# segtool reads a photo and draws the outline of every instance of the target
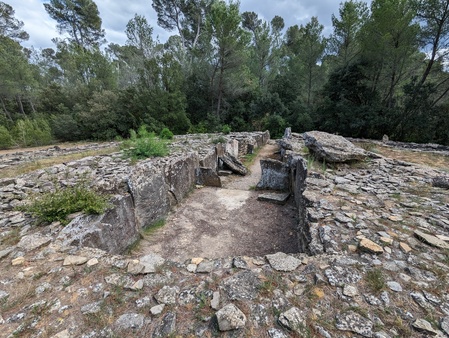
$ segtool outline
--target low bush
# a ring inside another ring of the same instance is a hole
[[[124,149],[125,155],[129,157],[134,160],[147,158],[150,157],[160,157],[168,155],[167,143],[157,138],[154,133],[151,133],[147,131],[145,126],[141,126],[137,133],[133,130],[130,131],[130,138],[122,143],[122,148]]]
[[[224,136],[220,136],[217,138],[215,138],[210,141],[214,144],[225,143],[227,142],[226,138],[222,137]]]
[[[159,136],[161,139],[165,139],[169,140],[173,139],[174,135],[168,128],[163,128],[160,133]]]
[[[53,192],[48,192],[40,195],[33,198],[32,202],[26,206],[20,207],[21,210],[31,213],[37,220],[39,224],[57,221],[64,225],[69,223],[67,216],[77,212],[82,212],[86,214],[101,214],[110,206],[106,197],[89,188],[84,183],[80,183],[74,186],[63,188],[58,188]]]
[[[226,124],[222,126],[222,132],[223,134],[227,134],[231,133],[231,127],[227,124]]]

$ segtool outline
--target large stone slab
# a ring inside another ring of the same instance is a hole
[[[449,244],[435,236],[427,234],[418,230],[415,230],[414,235],[419,239],[423,241],[432,246],[437,247],[443,249],[449,249]]]
[[[26,251],[26,252],[34,250],[42,247],[50,243],[52,239],[50,236],[46,236],[39,233],[34,233],[36,234],[27,235],[21,238],[20,242],[17,245],[17,247]]]
[[[305,317],[303,313],[297,308],[293,307],[288,310],[280,314],[278,320],[280,324],[289,330],[294,331],[295,331],[300,334],[304,332],[301,331],[305,331],[306,325]]]
[[[68,224],[61,232],[58,237],[65,245],[72,245],[81,247],[85,246],[98,248],[114,254],[121,254],[140,237],[139,233],[137,229],[136,224],[132,199],[130,195],[115,195],[113,202],[114,207],[107,211],[101,215],[82,215],[77,217]]]
[[[239,300],[237,301],[253,300],[257,298],[259,289],[261,282],[259,278],[256,274],[251,271],[244,271],[237,273],[230,277],[225,279],[221,282],[221,286],[230,300]]]
[[[248,169],[244,166],[242,162],[240,161],[235,157],[227,153],[223,154],[225,155],[219,157],[219,158],[224,164],[226,166],[232,171],[237,174],[243,175],[244,176],[248,173]]]
[[[215,171],[217,170],[218,166],[218,162],[217,147],[213,147],[213,148],[199,155],[199,166],[201,167],[210,168]]]
[[[165,259],[160,256],[159,254],[150,253],[146,255],[139,258],[139,260],[131,261],[128,265],[128,273],[135,274],[135,275],[140,274],[147,274],[156,272],[157,268],[165,263]]]
[[[211,168],[207,168],[201,167],[196,169],[196,184],[205,186],[216,187],[222,187],[221,179],[220,178],[215,170]]]
[[[165,217],[170,209],[170,202],[168,188],[165,182],[165,176],[162,169],[155,166],[151,161],[147,161],[138,164],[132,168],[128,181],[129,188],[133,197],[134,202],[136,222],[139,228],[143,228],[148,226]]]
[[[359,249],[362,251],[363,251],[375,254],[382,254],[384,251],[382,247],[374,242],[366,238],[364,238],[360,241],[359,245]]]
[[[191,192],[196,182],[196,170],[199,166],[199,161],[197,152],[192,152],[176,158],[170,160],[168,164],[165,168],[165,174],[166,182],[169,186],[169,190],[173,195],[178,203],[190,192]]]
[[[289,193],[268,193],[264,194],[260,194],[258,197],[258,200],[280,205],[285,205],[290,195]]]
[[[327,162],[334,163],[354,161],[359,161],[365,159],[367,155],[366,151],[361,148],[357,147],[347,140],[344,137],[327,133],[318,131],[304,132],[304,143],[315,156]]]
[[[259,182],[256,187],[257,189],[262,190],[266,189],[273,190],[288,191],[290,187],[289,174],[289,168],[288,164],[276,160],[270,159],[264,159],[260,160],[260,164],[262,173],[261,178]]]

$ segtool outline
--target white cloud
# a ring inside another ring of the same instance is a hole
[[[241,11],[254,11],[261,17],[269,21],[276,15],[283,17],[287,26],[306,24],[312,16],[317,16],[319,20],[325,27],[324,34],[328,35],[332,32],[331,23],[331,15],[338,12],[340,1],[336,0],[273,0],[269,1],[253,0],[241,0]],[[144,15],[154,30],[154,35],[159,37],[161,41],[165,41],[170,34],[158,27],[156,14],[151,6],[151,0],[129,0],[125,1],[115,0],[96,0],[102,20],[108,42],[122,44],[126,42],[125,28],[127,23],[135,14]],[[50,18],[44,8],[43,3],[49,1],[35,0],[3,0],[15,9],[17,18],[25,23],[24,29],[30,34],[30,40],[22,44],[26,46],[43,47],[54,47],[51,39],[58,36],[55,21]]]

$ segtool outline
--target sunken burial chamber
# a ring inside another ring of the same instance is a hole
[[[225,155],[235,158],[252,152],[256,148],[264,146],[269,140],[269,132],[254,132],[250,133],[233,133],[225,137],[226,143],[212,144],[210,137],[194,135],[178,136],[172,146],[174,150],[169,157],[144,160],[133,166],[127,164],[126,168],[120,167],[121,175],[109,175],[106,184],[104,176],[99,182],[109,192],[113,192],[112,203],[113,207],[104,214],[96,216],[80,215],[61,231],[58,237],[65,245],[86,246],[98,248],[114,254],[122,254],[141,237],[141,230],[165,218],[171,209],[183,201],[193,190],[197,184],[219,186],[220,159]],[[280,190],[290,192],[294,197],[294,204],[297,210],[297,220],[296,231],[299,252],[308,252],[307,244],[311,241],[306,220],[305,202],[302,194],[305,189],[305,181],[307,173],[306,163],[300,156],[290,151],[285,155],[285,151],[281,161],[267,159],[261,161],[262,176],[260,189]],[[283,144],[289,143],[287,138]]]

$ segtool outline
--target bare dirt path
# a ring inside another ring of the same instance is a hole
[[[196,190],[174,210],[169,215],[164,226],[148,235],[142,240],[135,253],[142,254],[153,252],[175,261],[182,262],[190,258],[197,257],[216,258],[238,256],[259,256],[280,251],[288,253],[297,252],[297,244],[295,228],[297,220],[295,208],[292,201],[283,206],[258,201],[257,198],[260,193],[249,189],[256,185],[260,178],[261,171],[259,162],[260,158],[269,157],[277,150],[277,146],[273,144],[267,144],[260,151],[254,163],[250,168],[251,174],[244,176],[230,176],[223,181],[224,188],[215,188],[207,187]]]
[[[258,155],[253,163],[249,168],[250,174],[243,176],[238,176],[234,175],[226,177],[222,177],[222,181],[223,187],[228,189],[249,190],[255,187],[259,181],[261,176],[261,169],[259,161],[263,158],[273,157],[273,154],[279,150],[279,147],[275,144],[270,142],[263,147],[259,150]]]

